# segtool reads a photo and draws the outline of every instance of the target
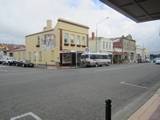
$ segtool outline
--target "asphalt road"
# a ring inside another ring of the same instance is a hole
[[[160,86],[160,65],[148,64],[133,64],[129,65],[113,65],[108,67],[94,68],[67,69],[56,70],[52,70],[29,68],[12,67],[0,66],[0,120],[104,120],[105,106],[105,99],[112,98],[112,112],[113,120],[124,120],[149,99]]]

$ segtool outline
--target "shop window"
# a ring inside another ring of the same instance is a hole
[[[69,34],[68,33],[64,33],[64,45],[68,45],[69,43]]]
[[[69,53],[65,53],[63,54],[62,55],[62,64],[70,64],[72,61],[72,56],[70,55],[73,55]]]

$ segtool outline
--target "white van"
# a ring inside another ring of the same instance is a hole
[[[108,66],[110,63],[111,65],[111,58],[112,54],[102,53],[83,53],[81,56],[81,65],[83,66],[87,66],[85,67],[90,66],[105,66],[103,65]]]

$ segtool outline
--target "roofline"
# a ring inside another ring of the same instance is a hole
[[[15,52],[22,51],[26,51],[26,49],[14,49],[16,50],[12,50],[11,52]]]
[[[50,30],[43,31],[31,34],[24,36],[27,37],[35,35],[47,32],[54,31],[54,29],[50,29]]]
[[[78,23],[72,22],[61,18],[57,20],[59,21],[57,22],[62,22],[66,23],[77,26],[84,28],[89,29],[89,27]]]

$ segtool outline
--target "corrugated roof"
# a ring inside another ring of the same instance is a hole
[[[126,16],[137,22],[144,22],[154,20],[159,20],[160,18],[160,0],[99,0],[101,1],[109,6],[114,9]]]

